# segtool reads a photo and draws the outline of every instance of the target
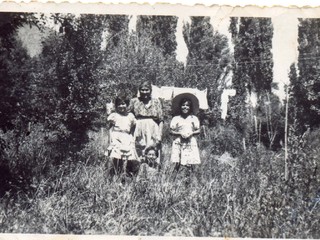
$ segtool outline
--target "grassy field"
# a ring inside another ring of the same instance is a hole
[[[290,168],[290,178],[286,182],[284,178],[284,151],[271,151],[260,145],[252,146],[241,152],[241,142],[232,130],[226,127],[211,129],[207,138],[199,140],[202,162],[189,177],[182,170],[174,181],[171,176],[173,167],[169,160],[171,146],[168,137],[163,144],[163,166],[159,176],[144,179],[126,178],[123,184],[120,177],[109,178],[106,159],[103,155],[104,136],[100,133],[91,132],[89,142],[83,150],[72,157],[68,156],[56,165],[51,162],[56,156],[53,149],[47,146],[52,136],[45,136],[36,131],[24,139],[20,139],[18,148],[14,149],[14,138],[7,133],[0,136],[13,146],[4,150],[4,156],[13,160],[8,166],[13,169],[19,165],[24,167],[31,177],[12,180],[11,185],[16,187],[7,189],[1,199],[0,218],[0,233],[39,233],[141,235],[188,236],[244,237],[292,238],[320,238],[320,229],[319,220],[320,214],[319,191],[320,131],[315,131],[299,138],[295,137],[290,138],[289,158]],[[20,171],[13,176],[20,176],[25,171]]]

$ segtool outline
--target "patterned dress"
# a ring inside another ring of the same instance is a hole
[[[110,155],[108,155],[112,158],[128,160],[139,160],[135,148],[134,139],[132,134],[130,134],[131,129],[136,125],[136,120],[133,114],[129,113],[126,115],[122,115],[118,113],[114,112],[108,116],[107,121],[112,122],[113,126],[110,132],[110,144],[108,148]]]
[[[150,147],[148,146],[153,146],[158,143],[161,139],[161,134],[160,130],[159,125],[163,120],[163,113],[161,101],[152,97],[148,104],[144,104],[139,98],[133,98],[130,102],[129,108],[131,112],[136,116],[137,122],[135,131],[134,135],[137,149],[139,156],[141,156],[145,148]]]
[[[189,115],[186,119],[180,116],[174,116],[170,124],[170,129],[174,131],[179,132],[181,135],[176,136],[172,144],[171,161],[175,163],[179,163],[182,165],[196,164],[200,164],[200,156],[197,142],[196,137],[192,136],[186,139],[181,137],[182,135],[191,133],[194,131],[199,130],[200,126],[199,121],[197,117],[193,115]]]

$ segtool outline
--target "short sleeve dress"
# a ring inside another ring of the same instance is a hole
[[[161,134],[160,130],[159,125],[163,120],[163,114],[162,105],[160,100],[155,98],[151,98],[148,104],[145,104],[138,98],[131,99],[129,108],[131,112],[136,116],[137,122],[135,131],[134,135],[137,147],[143,150],[150,146],[154,146],[157,142],[161,140]]]
[[[108,148],[110,152],[110,156],[111,158],[131,160],[139,160],[136,152],[135,147],[134,138],[130,131],[132,127],[136,125],[136,119],[132,113],[128,113],[127,115],[122,115],[118,113],[114,112],[108,116],[107,121],[112,122],[113,126],[110,132],[110,144]]]
[[[185,139],[180,136],[176,136],[172,144],[171,161],[175,163],[179,163],[182,165],[197,164],[201,164],[199,150],[196,138],[193,136],[187,139]],[[178,132],[182,134],[185,133],[190,133],[200,128],[200,124],[198,118],[193,115],[189,115],[188,117],[184,118],[180,116],[174,116],[170,124],[170,129]]]

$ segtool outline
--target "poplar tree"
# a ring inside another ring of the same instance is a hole
[[[144,47],[141,45],[139,49],[138,54],[145,57],[140,58],[139,64],[146,63],[144,75],[150,75],[155,85],[162,86],[177,86],[178,82],[180,82],[183,77],[183,64],[178,62],[176,59],[176,50],[177,46],[176,37],[176,30],[178,18],[175,16],[138,16],[137,22],[136,35],[138,43],[145,42],[148,44]],[[147,57],[146,52],[154,52],[153,56]],[[149,65],[148,62],[153,62],[153,64]]]
[[[299,54],[298,61],[299,77],[297,78],[297,82],[292,81],[293,94],[297,105],[298,113],[297,118],[302,128],[313,127],[319,126],[320,122],[319,118],[320,112],[320,94],[319,96],[320,88],[320,66],[319,62],[320,54],[320,41],[319,37],[320,33],[320,19],[299,19],[298,36],[298,48]]]
[[[269,18],[253,18],[241,17],[240,21],[236,18],[231,18],[230,30],[232,34],[234,47],[235,71],[240,73],[240,75],[236,74],[233,80],[234,87],[243,88],[244,85],[249,92],[255,91],[260,96],[265,91],[271,92],[271,85],[273,77],[273,70],[272,51],[271,53],[272,45],[273,29],[271,19]]]
[[[305,94],[306,94],[302,87],[302,85],[299,81],[298,75],[297,74],[297,70],[295,65],[294,63],[290,65],[289,78],[290,83],[287,90],[289,95],[288,98],[289,98],[288,107],[290,113],[288,116],[288,121],[290,124],[297,123],[298,118],[299,118],[303,117],[304,113],[302,111],[304,110],[303,105],[304,105],[302,101],[305,101]]]
[[[273,29],[272,23],[270,18],[251,18],[243,17],[239,18],[231,18],[229,30],[232,36],[232,41],[234,45],[234,52],[233,73],[232,84],[234,89],[236,89],[236,96],[230,100],[229,120],[247,137],[252,128],[248,128],[248,125],[253,124],[252,116],[254,109],[246,104],[249,97],[252,93],[256,94],[258,99],[258,103],[262,101],[267,96],[271,94],[273,75],[272,45]]]
[[[199,89],[208,89],[208,98],[209,104],[219,116],[218,110],[220,105],[220,97],[223,89],[225,88],[226,78],[230,70],[230,55],[227,37],[215,31],[214,30],[209,17],[191,17],[191,23],[184,24],[183,34],[188,50],[187,60],[185,74],[185,78],[182,84],[186,87],[195,87]]]
[[[147,34],[151,41],[154,46],[160,48],[163,56],[167,58],[171,56],[175,56],[175,53],[177,45],[175,34],[176,29],[177,25],[178,17],[174,16],[139,16],[137,22],[137,29],[138,37],[142,37],[144,33]]]

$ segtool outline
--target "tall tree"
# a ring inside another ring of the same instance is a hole
[[[128,34],[123,34],[116,48],[115,46],[112,51],[107,54],[105,60],[105,84],[106,86],[105,91],[109,96],[113,97],[120,91],[126,90],[129,96],[136,94],[136,87],[140,81],[148,79],[152,80],[153,84],[160,86],[167,85],[173,85],[180,80],[183,70],[183,65],[175,59],[175,27],[175,18],[159,16],[137,16],[136,30]],[[112,39],[116,32],[109,32],[108,38]],[[163,29],[163,26],[170,26],[170,29]],[[167,43],[173,41],[173,42],[167,46]],[[106,82],[111,80],[112,84]]]
[[[296,120],[303,118],[305,114],[304,109],[304,105],[306,105],[302,102],[306,101],[305,97],[306,93],[304,89],[303,90],[303,85],[298,81],[300,80],[298,77],[297,70],[295,65],[294,63],[290,65],[289,77],[290,83],[286,90],[287,90],[289,95],[288,98],[288,107],[290,114],[288,117],[289,118],[288,120],[291,124],[300,122]]]
[[[273,77],[273,68],[272,51],[271,53],[272,45],[273,29],[271,19],[269,18],[253,18],[241,17],[239,23],[236,18],[231,18],[231,23],[230,30],[232,34],[234,46],[235,72],[239,72],[240,75],[236,74],[233,79],[233,83],[237,88],[239,85],[246,86],[249,92],[256,92],[258,96],[266,91],[271,92],[271,85]],[[242,81],[246,79],[246,83]]]
[[[249,129],[247,125],[251,122],[253,124],[253,115],[254,109],[250,106],[246,104],[252,93],[257,95],[258,103],[264,100],[267,96],[271,94],[272,81],[273,77],[272,45],[273,29],[272,23],[270,18],[252,18],[242,17],[240,18],[231,18],[229,30],[231,33],[234,46],[234,52],[233,75],[232,84],[234,89],[236,89],[236,95],[230,102],[230,120],[246,135],[248,135]]]
[[[187,23],[184,27],[183,32],[185,41],[188,49],[188,53],[185,74],[186,75],[182,84],[187,87],[196,87],[200,89],[208,88],[208,96],[209,104],[213,109],[218,110],[220,105],[220,97],[223,89],[225,88],[226,78],[230,71],[230,61],[231,61],[228,44],[227,37],[216,32],[211,25],[209,17],[191,17],[191,24]]]
[[[140,43],[145,41],[150,43],[148,47],[141,51],[140,53],[145,56],[145,50],[153,48],[155,49],[151,51],[159,52],[157,57],[155,56],[148,59],[156,58],[154,64],[153,64],[147,68],[151,77],[153,74],[154,83],[160,86],[165,85],[177,85],[177,81],[178,83],[182,77],[183,73],[183,65],[176,60],[176,49],[177,45],[176,38],[176,30],[178,18],[174,16],[139,16],[137,20],[137,27],[136,29],[137,39]]]
[[[299,19],[298,36],[298,42],[299,44],[298,49],[299,53],[298,62],[299,76],[296,83],[292,82],[293,88],[292,90],[297,103],[298,113],[298,119],[301,125],[315,127],[320,125],[319,114],[320,116],[320,98],[319,94],[320,90],[320,67],[319,63],[320,53],[320,19]]]
[[[164,57],[175,56],[175,53],[177,45],[175,34],[178,18],[175,16],[139,16],[137,22],[137,32],[139,38],[145,34],[147,34],[153,44],[160,49]]]
[[[106,41],[106,51],[109,53],[114,50],[114,48],[118,46],[121,42],[121,39],[128,36],[129,32],[129,28],[128,23],[129,25],[129,20],[128,16],[124,15],[106,15],[106,27],[105,29],[107,34],[106,35],[104,40]]]

